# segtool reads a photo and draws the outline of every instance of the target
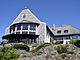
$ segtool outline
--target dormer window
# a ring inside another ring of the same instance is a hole
[[[58,30],[57,33],[60,34],[61,34],[61,30]]]
[[[64,33],[68,33],[68,30],[64,30]]]

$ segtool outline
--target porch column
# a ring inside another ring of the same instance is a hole
[[[17,30],[17,25],[15,28],[15,35]]]
[[[72,36],[70,36],[70,39],[72,39]]]
[[[21,25],[20,35],[21,33],[22,35],[22,32],[23,26]]]
[[[28,27],[28,33],[29,35],[30,26],[29,24]]]
[[[37,34],[37,25],[36,27],[36,36]]]

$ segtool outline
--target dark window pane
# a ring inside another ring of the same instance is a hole
[[[23,17],[24,18],[27,16],[24,14]]]
[[[23,24],[23,30],[28,30],[28,24]]]
[[[64,36],[66,37],[62,37],[65,39],[70,39],[70,36]]]
[[[15,31],[15,26],[13,26],[13,31]]]
[[[22,32],[22,34],[28,34],[28,32]]]
[[[23,41],[21,42],[28,42],[28,39],[26,38],[21,40]]]
[[[56,37],[53,39],[58,40],[63,40],[63,37]]]
[[[15,26],[13,26],[12,25],[11,30],[15,31]]]
[[[78,37],[78,35],[74,35],[73,37],[72,35],[72,39],[77,39]]]
[[[58,30],[57,33],[60,34],[61,34],[61,30]]]
[[[15,30],[15,26],[16,25],[10,27],[10,33],[13,33]]]
[[[68,30],[64,30],[64,33],[68,33]]]
[[[35,32],[29,32],[29,34],[31,34],[35,35]]]
[[[16,32],[16,34],[20,34],[20,32]]]
[[[21,30],[21,24],[18,24],[17,26],[17,30]]]
[[[36,30],[36,25],[34,24],[30,24],[30,30]]]

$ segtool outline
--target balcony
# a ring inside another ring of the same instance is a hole
[[[27,34],[38,35],[37,32],[37,27],[39,27],[35,24],[16,24],[18,25],[13,25],[10,29],[10,34]]]

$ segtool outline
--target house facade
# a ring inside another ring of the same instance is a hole
[[[56,27],[55,24],[52,28],[51,26],[51,29],[54,34],[54,40],[58,41],[62,41],[64,43],[62,44],[70,43],[68,42],[72,39],[80,39],[80,30],[71,26],[60,26]]]
[[[46,24],[46,23],[40,21],[29,9],[26,8],[21,11],[21,12],[16,18],[10,26],[5,29],[5,33],[3,37],[1,38],[4,40],[8,41],[8,43],[17,43],[21,42],[34,43],[39,43],[37,44],[46,43],[50,43],[52,41],[62,41],[64,45],[65,44],[69,42],[67,41],[70,41],[72,39],[79,39],[80,37],[80,30],[75,28],[71,26],[61,26],[57,27],[54,25],[53,27],[49,28]]]
[[[51,40],[53,40],[54,35],[51,31],[50,29],[46,24],[46,23],[40,21],[29,9],[26,8],[21,11],[21,12],[9,27],[6,28],[4,36],[2,38],[3,40],[7,40],[9,44],[10,43],[14,43],[18,42],[16,43],[21,42],[34,43],[39,43],[37,44],[46,43],[50,43]]]

